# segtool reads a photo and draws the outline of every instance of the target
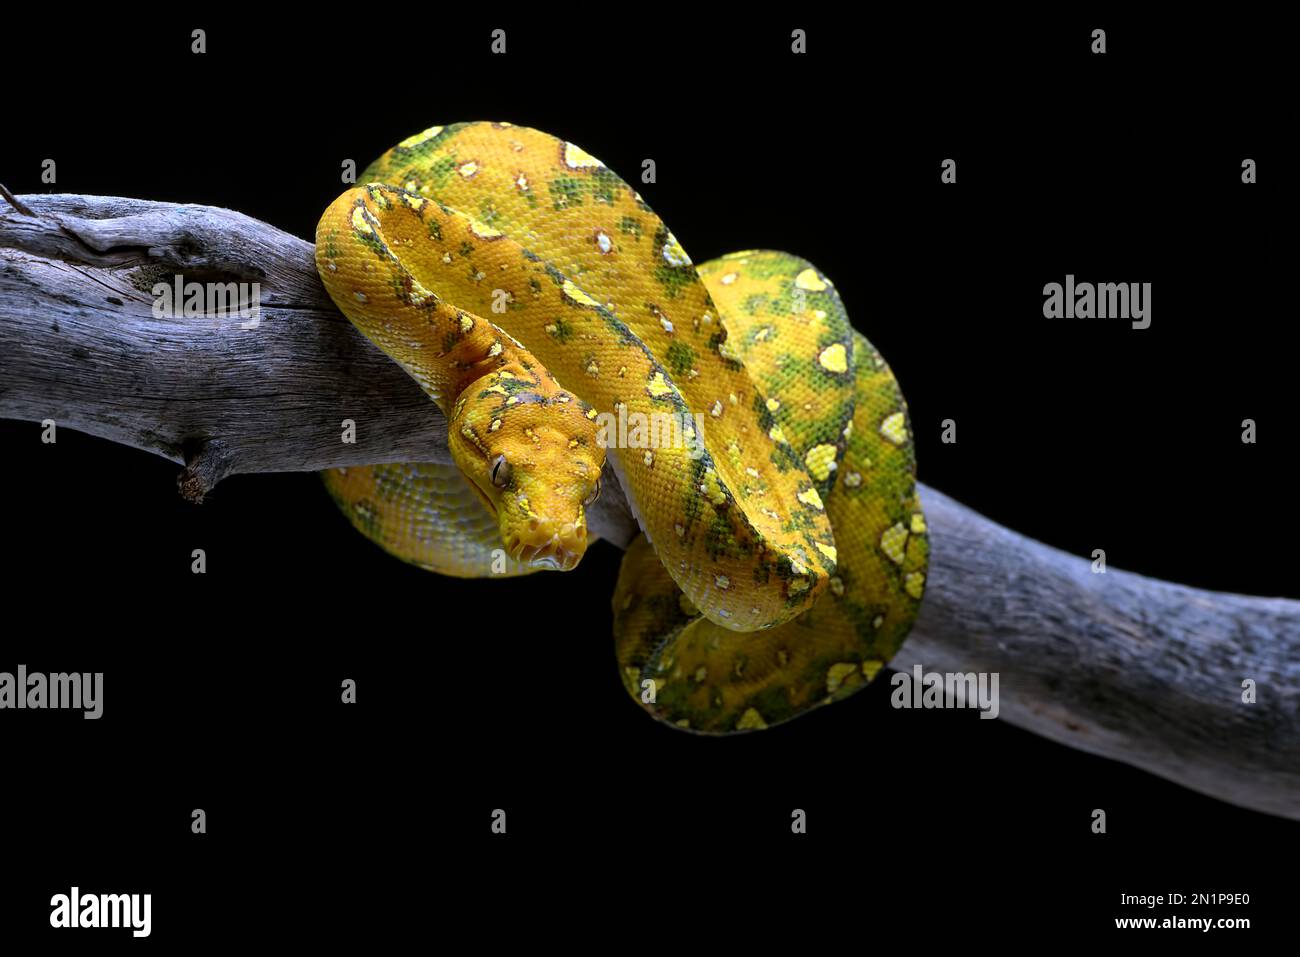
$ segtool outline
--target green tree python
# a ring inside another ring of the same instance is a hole
[[[736,252],[697,266],[639,194],[587,151],[545,133],[503,122],[434,126],[390,149],[324,212],[317,229],[316,265],[330,297],[356,327],[407,372],[446,415],[453,464],[403,463],[332,469],[322,474],[330,493],[354,526],[393,555],[445,576],[509,576],[576,566],[589,540],[586,518],[607,455],[642,533],[625,552],[613,600],[615,649],[624,684],[637,702],[669,725],[705,734],[767,728],[863,688],[902,645],[922,599],[928,554],[925,522],[916,491],[913,440],[902,392],[880,354],[851,325],[831,280],[802,258],[774,251]]]

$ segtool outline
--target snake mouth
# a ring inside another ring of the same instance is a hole
[[[507,554],[517,562],[534,567],[563,571],[569,571],[576,567],[585,552],[585,534],[580,534],[570,526],[562,532],[554,532],[549,538],[532,541],[524,541],[512,536],[505,542]]]

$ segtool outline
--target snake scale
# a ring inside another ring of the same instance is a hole
[[[895,653],[912,625],[924,588],[929,543],[916,489],[912,433],[901,391],[880,354],[851,325],[830,279],[802,258],[770,250],[735,253],[697,266],[639,194],[591,154],[550,134],[501,122],[433,126],[384,153],[323,215],[317,229],[316,266],[333,301],[360,331],[410,374],[446,415],[453,464],[396,463],[333,469],[322,474],[332,496],[355,527],[395,556],[446,576],[507,576],[576,566],[589,540],[586,518],[607,455],[642,532],[624,555],[612,604],[616,654],[626,688],[651,714],[673,726],[706,734],[766,728],[863,688]]]

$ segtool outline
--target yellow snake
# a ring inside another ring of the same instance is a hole
[[[913,448],[905,402],[881,355],[851,327],[831,280],[797,256],[764,250],[732,254],[697,267],[640,195],[587,151],[545,133],[503,122],[434,126],[390,149],[324,212],[317,229],[316,264],[329,295],[356,327],[411,375],[446,415],[453,465],[405,462],[323,472],[329,491],[356,528],[396,556],[447,576],[507,576],[576,566],[589,539],[584,509],[597,493],[606,453],[643,533],[625,553],[613,602],[616,652],[628,692],[656,717],[690,731],[724,733],[767,727],[862,688],[902,644],[922,597],[929,548],[916,490]]]

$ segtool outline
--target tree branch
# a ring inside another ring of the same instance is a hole
[[[183,495],[197,501],[225,475],[401,461],[448,461],[444,421],[417,386],[338,314],[317,279],[310,244],[231,210],[107,197],[52,195],[8,196],[0,208],[0,416],[64,425],[167,457],[185,466],[179,480]],[[892,666],[903,671],[999,671],[1002,718],[1071,747],[1113,758],[1235,804],[1300,820],[1300,602],[1207,592],[1113,570],[1094,576],[1087,560],[1057,551],[996,525],[932,489],[921,488],[932,539],[932,563],[920,620]],[[187,280],[260,283],[261,315],[254,328],[236,318],[159,318],[152,314],[154,282],[171,282],[178,272]],[[591,528],[622,547],[637,529],[610,473]],[[1258,702],[1241,703],[1244,679],[1256,681]],[[344,418],[357,423],[355,444],[341,441]]]

